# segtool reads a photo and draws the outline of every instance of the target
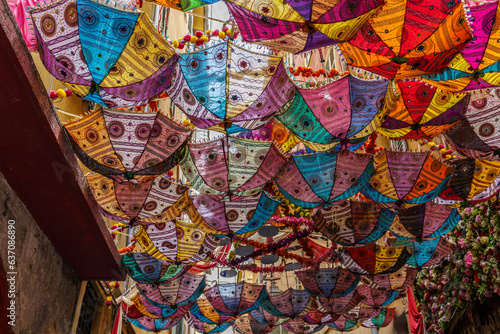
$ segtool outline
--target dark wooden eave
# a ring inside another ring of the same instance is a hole
[[[123,263],[87,186],[71,147],[61,131],[59,121],[40,78],[32,58],[17,27],[16,23],[5,0],[0,0],[0,167],[0,171],[64,260],[82,280],[123,280],[125,275]]]

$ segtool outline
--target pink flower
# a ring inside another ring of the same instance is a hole
[[[471,267],[473,264],[473,257],[470,250],[468,250],[465,258],[466,262],[466,267]]]
[[[458,242],[459,242],[460,249],[461,248],[465,248],[466,246],[466,240],[464,238],[460,238]]]
[[[462,279],[464,283],[468,283],[469,282],[469,278],[465,276],[466,277],[462,277],[464,278]]]
[[[475,218],[476,222],[481,222],[482,219],[480,215],[477,215]]]
[[[464,212],[467,214],[470,214],[472,212],[472,208],[470,207],[466,207],[468,208],[465,208]]]

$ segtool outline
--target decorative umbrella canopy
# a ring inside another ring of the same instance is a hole
[[[340,201],[317,211],[312,217],[315,222],[317,230],[329,239],[342,245],[353,245],[373,242],[381,238],[389,229],[397,212],[382,208],[378,205],[370,202],[350,201]]]
[[[499,85],[500,81],[499,73],[498,51],[498,47],[500,47],[499,12],[498,2],[486,2],[479,5],[470,7],[470,18],[469,23],[474,34],[472,41],[466,45],[462,52],[455,57],[444,71],[436,74],[423,76],[422,79],[444,89],[454,91],[458,91],[480,89]]]
[[[213,4],[219,1],[220,0],[146,0],[149,2],[183,11],[185,12],[193,9],[208,5]]]
[[[190,309],[194,302],[192,301],[187,304],[183,305],[164,305],[152,302],[146,297],[138,295],[140,302],[143,306],[143,310],[140,311],[143,312],[146,310],[145,314],[151,317],[160,319],[164,318],[172,319],[176,319],[185,315]]]
[[[363,297],[356,289],[348,294],[340,297],[318,298],[319,303],[318,307],[319,311],[326,315],[330,315],[333,316],[342,314],[347,313],[357,306],[363,299]]]
[[[188,305],[188,309],[200,297],[204,290],[206,285],[205,275],[199,275],[187,273],[180,277],[180,278],[159,284],[147,284],[137,283],[141,294],[146,297],[149,302],[159,307],[172,310],[172,312],[177,311],[179,307]]]
[[[358,30],[372,17],[376,10],[384,2],[381,0],[371,0],[356,2],[351,2],[343,0],[335,2],[318,2],[307,0],[284,2],[273,0],[268,0],[261,2],[253,0],[232,0],[226,3],[237,22],[244,40],[250,42],[255,42],[273,48],[295,53],[311,50],[351,39]]]
[[[287,160],[287,156],[275,145],[271,142],[254,141],[230,137],[223,137],[202,143],[189,143],[187,152],[180,163],[183,173],[191,186],[203,194],[212,195],[215,200],[223,200],[238,201],[244,196],[257,196],[267,182],[272,180]]]
[[[363,194],[373,201],[387,207],[404,207],[427,202],[433,199],[445,189],[452,174],[453,168],[446,165],[432,156],[429,152],[423,153],[380,151],[374,157],[374,161],[377,168],[367,187],[361,189]]]
[[[36,7],[30,11],[34,23],[40,57],[48,72],[80,96],[86,99],[111,108],[128,107],[143,104],[169,87],[174,67],[177,63],[179,57],[164,37],[158,31],[143,12],[119,10],[90,0],[61,0],[42,7]]]
[[[314,296],[326,298],[331,297],[339,297],[350,293],[355,289],[360,280],[360,276],[353,273],[343,268],[338,267],[336,268],[320,268],[316,273],[310,273],[307,271],[298,271],[295,273],[297,277],[302,283],[307,292]]]
[[[435,0],[414,1],[410,0],[388,0],[377,14],[347,43],[340,44],[340,48],[349,65],[368,70],[391,79],[397,79],[417,76],[423,74],[441,72],[459,51],[460,52],[471,39],[472,35],[465,16],[463,3],[461,1]]]
[[[332,202],[349,198],[365,187],[366,187],[374,170],[372,155],[358,154],[345,150],[338,153],[332,153],[328,152],[304,155],[294,155],[277,176],[276,182],[284,196],[294,204],[304,208],[308,208],[320,206]]]
[[[182,264],[178,265],[170,264],[166,264],[146,253],[130,253],[122,255],[122,259],[127,269],[128,274],[135,282],[146,284],[157,284],[173,280],[185,274],[189,270],[189,266]]]
[[[310,323],[306,322],[305,320],[300,317],[295,317],[288,320],[282,324],[283,329],[291,333],[300,334],[305,334],[314,333],[320,331],[324,326],[324,324]]]
[[[176,105],[189,117],[193,124],[200,128],[206,128],[229,133],[233,133],[256,129],[264,126],[271,121],[273,115],[289,101],[295,94],[295,86],[288,76],[281,57],[267,54],[263,54],[248,50],[227,40],[196,52],[181,55],[178,71],[175,81],[170,88],[166,91]]]
[[[202,229],[207,229],[218,236],[228,235],[230,236],[235,235],[247,237],[253,234],[271,218],[279,205],[280,201],[270,196],[267,192],[263,192],[260,196],[246,197],[237,202],[223,201],[217,201],[213,196],[209,195],[192,196],[190,199],[190,204],[187,208],[186,211],[191,221]]]
[[[232,322],[236,320],[236,316],[232,315],[224,315],[219,313],[212,305],[208,299],[204,299],[200,298],[194,304],[191,308],[190,311],[196,318],[206,323],[223,324],[221,323]]]
[[[273,331],[277,326],[275,325],[264,324],[253,320],[253,318],[248,314],[243,314],[237,318],[233,325],[233,327],[237,333],[244,334],[267,334]]]
[[[406,246],[412,253],[411,257],[407,260],[407,265],[421,269],[430,269],[442,263],[442,261],[452,253],[455,247],[444,238],[435,238],[437,239],[424,240],[421,242],[417,242],[404,240],[392,241],[391,244]]]
[[[447,188],[441,193],[437,199],[438,203],[452,205],[461,202],[470,202],[475,203],[488,200],[498,192],[500,181],[500,161],[483,161],[470,158],[471,159],[461,159],[454,162],[455,168]]]
[[[249,312],[248,314],[252,319],[252,321],[254,321],[258,322],[262,324],[276,326],[287,320],[289,318],[283,317],[279,317],[270,313],[265,310],[260,306],[258,308]]]
[[[364,327],[373,328],[380,328],[388,326],[392,321],[394,319],[395,313],[395,308],[384,308],[382,309],[381,309],[378,315],[362,322],[362,326]]]
[[[312,308],[314,299],[307,291],[289,288],[287,290],[275,295],[271,295],[268,299],[262,301],[261,305],[263,309],[273,315],[281,317],[297,317],[307,313]]]
[[[436,238],[446,234],[454,228],[460,219],[460,216],[457,209],[453,209],[447,206],[438,204],[433,202],[427,202],[427,203],[398,211],[398,213],[390,230],[397,237],[403,239],[408,239],[420,241],[424,238]]]
[[[405,247],[384,247],[374,243],[359,247],[345,247],[340,254],[339,260],[346,268],[355,273],[364,275],[387,274],[395,272],[399,270],[404,265],[411,255]]]
[[[371,307],[363,307],[358,305],[352,309],[347,312],[343,314],[343,316],[351,320],[353,320],[358,321],[358,320],[371,318],[376,316],[379,312],[375,309]]]
[[[189,325],[197,331],[203,334],[212,334],[219,333],[223,332],[231,326],[231,322],[227,322],[219,324],[211,323],[204,322],[196,317],[193,313],[189,312],[185,315],[185,319]]]
[[[278,115],[277,118],[307,146],[316,151],[324,151],[333,148],[339,150],[343,147],[355,149],[383,123],[384,114],[379,112],[383,105],[384,97],[389,81],[370,81],[358,79],[352,76],[347,76],[318,88],[299,89],[291,106]]]
[[[135,318],[127,317],[128,321],[135,326],[143,330],[147,331],[158,332],[169,329],[173,327],[183,319],[183,315],[176,318],[164,318],[158,319],[152,318],[146,315],[142,315],[141,317]]]
[[[245,282],[218,284],[204,292],[204,294],[210,303],[219,314],[232,315],[236,317],[240,314],[247,313],[259,307],[260,303],[268,297],[267,293],[263,285],[258,285]]]
[[[373,277],[367,276],[363,277],[363,282],[373,288],[379,289],[390,290],[406,291],[407,288],[411,286],[416,278],[418,271],[416,268],[412,268],[407,266],[405,266],[395,272],[390,274],[380,275],[374,275]]]
[[[390,304],[397,299],[403,297],[404,292],[399,291],[381,290],[372,288],[366,285],[360,285],[357,290],[364,298],[362,303],[369,306],[377,308],[389,305]]]
[[[268,123],[267,125],[261,128],[251,131],[241,132],[237,135],[241,138],[260,140],[268,141],[272,141],[276,143],[283,151],[287,152],[296,146],[299,141],[296,136],[291,133],[285,126],[275,119],[273,121]]]
[[[161,113],[132,114],[120,111],[98,110],[81,119],[65,125],[64,129],[68,132],[76,154],[82,163],[91,170],[121,182],[125,179],[134,179],[144,182],[171,169],[176,166],[183,147],[190,136],[191,130],[171,120]]]
[[[387,90],[385,107],[387,110],[387,116],[378,132],[388,137],[396,139],[409,139],[432,138],[440,134],[454,126],[460,119],[466,107],[467,99],[465,93],[454,93],[431,86],[425,82],[409,81],[397,81],[392,88]]]
[[[126,181],[120,183],[112,179],[103,176],[99,174],[89,174],[85,177],[95,199],[101,208],[103,215],[111,219],[125,223],[134,224],[145,224],[159,222],[158,217],[173,219],[180,214],[183,208],[188,203],[188,187],[173,182],[162,175],[151,180],[142,183]]]
[[[180,221],[166,221],[168,222],[145,226],[140,226],[135,234],[135,238],[145,251],[145,252],[158,259],[168,263],[181,264],[194,264],[206,258],[218,245],[218,238],[208,234],[198,229],[191,224]]]
[[[159,319],[164,317],[161,316],[161,312],[155,314],[150,312],[146,307],[145,304],[148,304],[148,308],[154,306],[148,302],[145,298],[140,296],[138,290],[136,290],[129,299],[130,305],[122,301],[123,306],[126,306],[127,313],[126,313],[128,317],[133,318],[138,318],[144,315],[154,319]]]
[[[472,92],[470,101],[461,121],[457,126],[451,129],[446,134],[454,149],[460,154],[467,157],[485,160],[500,160],[500,136],[498,132],[500,117],[500,89],[496,88],[492,92],[480,91]]]
[[[348,318],[343,315],[342,315],[337,319],[327,324],[330,328],[331,327],[336,330],[344,332],[351,331],[352,331],[356,329],[361,325],[356,320],[352,320]]]

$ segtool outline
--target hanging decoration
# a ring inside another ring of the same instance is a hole
[[[300,317],[295,317],[288,320],[281,325],[283,329],[291,333],[298,334],[304,334],[315,333],[323,329],[324,325],[315,323],[309,323]]]
[[[230,237],[235,235],[244,237],[248,237],[253,234],[269,220],[279,206],[280,202],[264,191],[260,196],[246,197],[237,202],[223,201],[216,201],[212,195],[202,195],[190,197],[189,205],[185,210],[192,222],[201,229],[221,237],[226,235]]]
[[[422,76],[422,79],[436,86],[449,91],[466,91],[478,89],[482,89],[494,86],[498,86],[500,82],[498,57],[499,59],[498,48],[500,46],[499,13],[498,2],[481,2],[479,5],[470,7],[470,18],[468,21],[474,34],[472,41],[467,44],[460,54],[455,57],[444,71],[435,74]]]
[[[395,300],[403,297],[405,292],[403,291],[380,290],[378,289],[372,288],[366,285],[360,285],[357,290],[363,298],[362,303],[368,306],[378,308],[389,305]]]
[[[207,46],[207,43],[211,41],[211,38],[218,38],[221,40],[225,40],[229,39],[234,40],[238,35],[237,31],[233,32],[228,26],[224,26],[221,30],[216,29],[215,31],[207,30],[204,32],[200,31],[196,31],[194,35],[187,34],[182,38],[171,41],[174,48],[182,50],[187,45],[191,45],[194,49],[194,47],[198,47]]]
[[[218,246],[218,238],[202,231],[198,229],[193,225],[182,221],[168,221],[152,225],[144,226],[140,226],[135,235],[136,241],[141,245],[145,252],[158,259],[167,263],[180,264],[194,264],[205,259]]]
[[[373,317],[362,322],[363,327],[380,329],[381,328],[386,327],[393,321],[395,314],[395,308],[383,308],[376,317]]]
[[[241,138],[268,141],[272,141],[285,152],[288,152],[296,146],[299,142],[296,136],[295,136],[283,125],[275,119],[273,120],[263,127],[255,130],[243,132],[236,134]]]
[[[61,0],[42,7],[36,7],[30,10],[41,60],[48,72],[63,83],[80,97],[110,108],[128,107],[145,104],[150,99],[162,93],[170,84],[179,57],[164,37],[157,30],[144,12],[120,10],[89,0]]]
[[[431,86],[425,82],[413,81],[398,81],[388,90],[385,99],[385,107],[387,115],[378,132],[392,139],[420,139],[425,138],[430,139],[444,132],[457,124],[466,108],[467,99],[465,93],[454,93]]]
[[[243,334],[268,334],[272,332],[277,326],[273,325],[265,324],[255,321],[249,314],[243,314],[238,317],[234,323],[233,327],[236,333]]]
[[[313,306],[314,299],[307,291],[290,288],[275,295],[270,295],[267,299],[262,301],[260,305],[264,310],[275,316],[293,318],[307,313]]]
[[[272,180],[287,160],[287,156],[275,145],[271,142],[254,141],[230,137],[224,137],[199,143],[188,143],[188,148],[184,157],[179,163],[185,177],[191,186],[196,189],[202,194],[213,195],[214,200],[223,200],[238,201],[247,196],[256,196],[268,181]]]
[[[234,133],[257,129],[264,126],[271,121],[275,113],[285,105],[295,94],[295,87],[288,75],[283,63],[282,57],[264,53],[259,53],[240,46],[230,41],[225,41],[196,52],[182,54],[175,72],[176,76],[173,84],[166,92],[172,100],[189,118],[193,124],[199,128],[210,129],[227,133]]]
[[[464,4],[460,1],[438,0],[440,1],[427,0],[417,3],[410,0],[387,0],[380,11],[348,42],[339,45],[341,50],[349,65],[362,69],[365,69],[390,79],[408,78],[424,74],[441,72],[454,57],[458,54],[473,37],[464,10]]]
[[[405,247],[385,247],[374,243],[359,247],[344,247],[339,255],[339,262],[352,272],[364,275],[389,274],[398,271],[407,261],[411,255]]]
[[[88,168],[93,171],[121,182],[134,179],[141,182],[146,182],[176,166],[192,131],[185,127],[171,120],[162,113],[149,113],[133,114],[119,111],[97,110],[85,117],[65,125],[63,129],[69,134],[74,150],[80,161]]]
[[[347,294],[343,296],[337,297],[322,298],[318,298],[318,303],[319,311],[334,318],[339,315],[348,313],[354,308],[363,300],[363,297],[356,289]]]
[[[299,2],[284,2],[273,0],[268,0],[264,2],[239,0],[232,0],[227,2],[228,8],[235,19],[241,31],[244,41],[258,43],[276,49],[294,53],[298,53],[350,40],[356,33],[375,13],[378,7],[382,5],[383,0],[370,0],[357,3],[349,3],[343,1],[328,3],[318,3],[311,0]]]
[[[418,271],[417,269],[412,267],[404,266],[397,271],[393,273],[382,275],[379,274],[372,277],[368,276],[363,276],[363,282],[373,288],[381,290],[404,291],[413,284],[416,278]]]
[[[190,268],[189,266],[181,264],[180,265],[170,264],[166,264],[146,253],[133,252],[122,255],[122,259],[127,269],[128,275],[136,282],[144,284],[158,284],[170,281],[184,275]]]
[[[344,332],[352,331],[360,327],[360,323],[357,322],[359,321],[348,319],[346,316],[342,315],[335,320],[327,324],[330,327],[334,329],[339,331]]]
[[[314,296],[326,298],[333,297],[339,297],[348,294],[354,290],[360,281],[360,276],[340,267],[335,268],[321,268],[313,274],[307,271],[297,271],[295,274],[302,284],[307,292]]]
[[[422,241],[423,239],[438,238],[450,232],[457,224],[460,219],[460,217],[457,209],[453,209],[447,206],[438,204],[433,202],[427,202],[427,203],[415,206],[410,208],[399,210],[390,229],[391,233],[397,237],[403,239]]]
[[[200,333],[205,334],[212,334],[221,333],[228,329],[233,324],[231,322],[217,323],[210,323],[204,322],[196,317],[192,312],[188,312],[185,317],[186,323]]]
[[[182,315],[176,318],[164,318],[158,319],[152,318],[146,315],[142,315],[134,319],[133,317],[127,316],[127,319],[130,323],[139,328],[146,331],[158,332],[169,329],[173,327],[179,323],[183,319]]]
[[[345,246],[350,246],[374,242],[379,239],[389,230],[397,212],[382,208],[375,203],[350,200],[351,201],[340,201],[318,210],[313,214],[312,218],[315,222],[317,230],[323,234],[328,239]]]
[[[195,316],[198,319],[206,323],[219,324],[228,322],[233,323],[237,317],[233,314],[228,315],[219,313],[212,305],[208,299],[203,298],[199,298],[193,305],[190,310],[191,314]]]
[[[374,170],[372,155],[358,154],[345,150],[338,153],[332,153],[328,152],[304,155],[293,155],[289,161],[278,174],[275,181],[283,195],[291,202],[303,208],[309,208],[321,206],[325,204],[349,198],[362,189],[366,187]]]
[[[424,153],[381,151],[374,155],[374,161],[376,166],[376,170],[367,187],[360,189],[363,194],[371,200],[385,207],[391,207],[400,208],[425,203],[433,199],[443,191],[452,175],[453,168],[447,165],[435,158],[428,152]]]
[[[205,290],[204,294],[210,303],[219,314],[228,315],[232,315],[236,317],[241,314],[247,313],[259,307],[259,306],[268,296],[267,291],[265,290],[263,285],[258,285],[245,282],[239,282],[237,283],[232,283],[218,284],[209,289]]]
[[[379,312],[377,311],[380,311],[376,309],[371,307],[365,307],[358,305],[342,315],[351,320],[356,320],[354,321],[372,318],[377,316]],[[379,276],[377,275],[378,276],[373,276],[375,277]]]
[[[209,5],[214,4],[220,0],[145,0],[145,1],[162,6],[163,6],[183,11],[184,12],[189,11],[193,9]],[[141,5],[143,0],[140,0]]]
[[[290,107],[285,109],[277,115],[277,119],[302,142],[307,146],[316,151],[327,151],[332,149],[339,150],[346,147],[353,150],[357,149],[382,123],[385,115],[379,111],[383,106],[384,97],[388,84],[388,80],[374,81],[361,80],[349,75],[322,86],[314,88],[299,88],[294,100]]]
[[[171,220],[180,215],[182,211],[189,201],[189,188],[170,180],[164,175],[159,176],[151,180],[142,183],[127,181],[120,183],[112,179],[103,176],[99,174],[86,174],[87,182],[94,198],[99,205],[102,213],[106,217],[121,222],[132,225],[137,224],[150,224],[159,222],[166,219]]]

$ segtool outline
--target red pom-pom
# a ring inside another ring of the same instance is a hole
[[[195,34],[196,37],[201,38],[203,36],[203,32],[201,31],[197,31]]]
[[[190,41],[191,40],[191,36],[188,34],[189,35],[186,35],[182,38],[186,41]]]
[[[112,304],[112,302],[108,300],[105,301],[107,302],[105,302],[107,306],[111,306]]]
[[[227,26],[223,28],[222,31],[225,32],[229,30],[229,28]]]
[[[66,96],[69,97],[73,95],[73,92],[69,89],[65,89]]]
[[[115,289],[120,287],[120,285],[117,281],[115,284]]]
[[[196,46],[200,46],[205,42],[201,39],[198,39],[196,43]]]
[[[173,175],[173,171],[171,170],[170,170],[166,173],[170,176],[172,176]]]
[[[185,45],[185,44],[180,42],[178,47],[179,49],[183,49]]]
[[[217,29],[212,32],[212,36],[218,36],[219,34],[219,30]]]
[[[51,90],[49,94],[49,95],[51,99],[56,99],[58,96],[56,92]]]

